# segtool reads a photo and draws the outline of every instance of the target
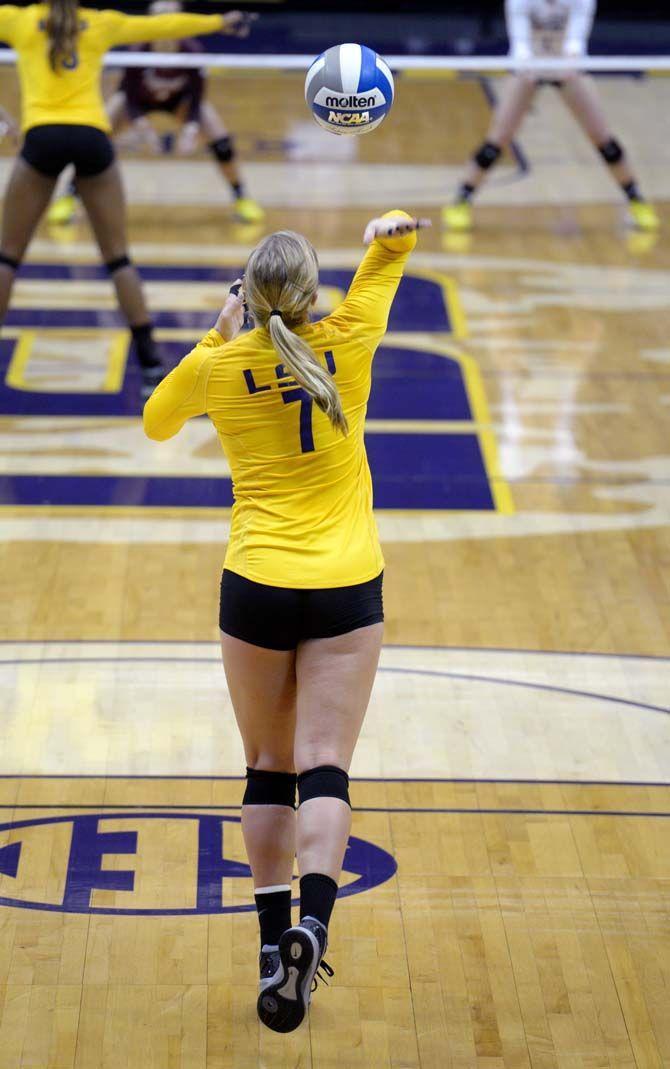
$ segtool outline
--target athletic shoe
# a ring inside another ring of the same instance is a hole
[[[276,978],[281,966],[279,951],[278,946],[263,945],[260,952],[259,959],[259,992],[262,994],[266,989]]]
[[[236,200],[234,208],[234,216],[239,222],[251,224],[261,222],[265,217],[265,213],[263,209],[257,202],[250,198],[244,197]]]
[[[333,976],[333,969],[322,959],[327,943],[327,930],[316,918],[304,917],[298,925],[288,929],[280,938],[278,950],[279,964],[276,974],[260,992],[257,1005],[258,1017],[267,1027],[277,1032],[286,1033],[294,1030],[302,1023],[310,1001],[312,992],[316,986],[316,977],[320,966],[328,977]]]
[[[147,399],[166,375],[166,371],[163,363],[159,360],[150,364],[140,365],[140,370],[142,381],[141,393],[143,398]]]
[[[472,210],[469,203],[463,201],[452,205],[445,206],[442,210],[442,220],[443,226],[449,229],[457,231],[464,231],[472,229]]]
[[[54,224],[67,224],[73,222],[77,213],[77,198],[70,194],[67,194],[56,199],[49,207],[47,218],[49,223]]]
[[[660,225],[660,221],[653,205],[646,201],[632,201],[628,204],[630,219],[633,225],[639,230],[648,231],[656,230]]]

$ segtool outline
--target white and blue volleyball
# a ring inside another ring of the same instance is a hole
[[[346,43],[330,48],[315,59],[308,71],[305,84],[305,97],[316,122],[325,129],[337,134],[357,135],[369,132],[379,127],[392,106],[394,95],[393,77],[387,64],[375,51],[363,45]]]

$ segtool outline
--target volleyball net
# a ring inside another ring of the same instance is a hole
[[[586,55],[579,57],[542,57],[520,61],[506,55],[473,56],[441,55],[384,55],[385,60],[393,71],[430,71],[448,73],[522,73],[541,76],[573,72],[645,74],[670,73],[670,55]],[[136,67],[170,68],[179,69],[191,68],[251,70],[306,71],[316,57],[312,54],[279,54],[226,52],[164,53],[157,51],[111,51],[105,57],[104,66],[113,69]],[[16,56],[12,49],[0,49],[0,65],[8,66],[15,63]]]

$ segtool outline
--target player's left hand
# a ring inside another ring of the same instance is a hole
[[[363,237],[364,244],[369,245],[377,238],[388,238],[399,237],[414,231],[432,226],[431,219],[407,217],[403,215],[372,219],[367,225]]]
[[[175,148],[177,155],[182,156],[190,156],[195,152],[198,146],[200,128],[198,122],[187,122],[180,131]]]
[[[0,108],[0,142],[6,135],[14,145],[18,145],[19,141],[19,127],[13,118],[4,108]]]
[[[564,57],[569,58],[581,58],[585,56],[585,48],[582,41],[573,39],[567,39],[564,45],[563,52]]]
[[[250,12],[244,12],[235,10],[227,13],[224,17],[224,32],[240,38],[245,38],[249,36],[252,23],[258,19],[258,14]]]
[[[231,341],[238,335],[244,323],[245,317],[245,304],[243,294],[241,290],[242,280],[238,278],[231,288],[215,325],[216,329],[226,342]],[[239,293],[231,292],[238,286]]]

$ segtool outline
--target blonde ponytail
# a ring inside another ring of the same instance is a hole
[[[71,69],[77,64],[77,44],[79,29],[78,0],[49,0],[49,13],[46,23],[46,27],[49,44],[49,62],[53,71],[57,72],[63,67]]]
[[[266,238],[251,254],[245,271],[244,284],[246,300],[256,323],[267,328],[272,344],[282,363],[319,408],[325,413],[334,427],[346,435],[348,426],[338,389],[332,377],[320,363],[311,347],[290,328],[307,321],[310,306],[318,286],[318,263],[314,249],[304,237],[291,231],[281,231]]]

